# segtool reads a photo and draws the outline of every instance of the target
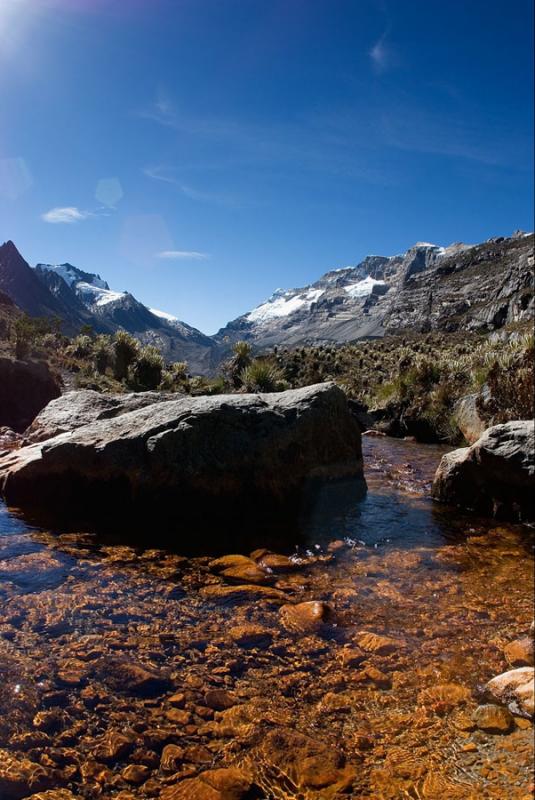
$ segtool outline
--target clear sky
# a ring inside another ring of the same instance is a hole
[[[105,277],[112,288],[129,290],[148,305],[168,311],[209,333],[258,304],[277,288],[308,284],[329,269],[356,263],[368,253],[394,254],[421,240],[445,244],[457,241],[474,242],[532,227],[532,0],[95,0],[0,0],[0,241],[12,238],[28,261],[69,262]]]

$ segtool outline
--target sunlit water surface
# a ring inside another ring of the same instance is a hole
[[[529,529],[479,519],[430,502],[430,482],[444,448],[388,439],[366,439],[364,444],[368,493],[361,499],[332,489],[321,499],[304,535],[283,549],[293,559],[258,578],[222,577],[209,552],[197,557],[183,557],[178,537],[174,551],[150,549],[158,531],[148,531],[145,550],[82,533],[61,534],[33,528],[2,506],[0,512],[0,745],[16,765],[23,759],[34,764],[32,791],[3,782],[0,763],[0,798],[20,800],[41,789],[63,786],[83,798],[151,798],[206,769],[239,764],[256,782],[255,797],[326,800],[336,796],[344,775],[354,772],[353,789],[343,795],[368,800],[407,798],[488,798],[524,800],[531,796],[532,727],[520,720],[510,734],[499,736],[475,730],[470,717],[478,702],[479,687],[507,667],[502,650],[505,643],[526,632],[533,617],[533,564]],[[304,756],[284,761],[266,746],[266,734],[274,730],[302,733],[329,763],[330,774],[312,779],[303,772]],[[314,630],[293,629],[284,623],[280,605],[318,599],[331,605],[334,616]],[[365,631],[395,639],[389,653],[363,651],[362,660],[349,658]],[[133,665],[163,679],[149,694],[124,678],[119,664]],[[161,752],[171,743],[181,749],[171,766]],[[135,789],[125,768],[141,764]],[[239,634],[244,625],[258,630],[248,643]],[[225,690],[224,701],[214,703],[209,690]],[[250,552],[264,544],[255,539],[252,519]],[[114,749],[114,737],[126,734],[127,742]]]

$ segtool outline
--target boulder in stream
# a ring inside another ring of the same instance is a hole
[[[267,518],[289,516],[300,509],[305,487],[338,479],[363,480],[360,432],[348,408],[344,393],[332,384],[323,384],[278,393],[166,398],[132,410],[133,396],[117,395],[91,411],[86,394],[70,393],[75,428],[29,445],[0,458],[0,486],[7,503],[33,512],[35,518],[41,510],[65,518],[68,525],[80,523],[94,527],[113,525],[174,526],[200,529],[208,536],[220,534],[219,524],[246,525],[254,534]],[[44,431],[64,430],[67,420],[64,400],[46,409],[29,433],[40,440]]]
[[[504,520],[529,521],[535,519],[535,495],[533,488],[535,473],[535,442],[534,421],[513,421],[491,427],[470,447],[455,450],[443,456],[433,482],[432,494],[435,499],[453,504]]]

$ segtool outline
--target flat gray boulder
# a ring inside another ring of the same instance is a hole
[[[25,432],[24,437],[26,444],[44,441],[64,432],[71,432],[76,429],[99,420],[111,419],[134,410],[161,402],[177,399],[177,395],[169,393],[147,392],[116,394],[105,394],[92,390],[87,389],[67,392],[48,403],[32,422]]]
[[[115,394],[111,417],[100,397],[90,411],[87,392],[66,395],[73,408],[73,429],[31,444],[0,458],[0,488],[8,504],[27,510],[38,517],[40,511],[64,515],[68,525],[81,523],[93,526],[121,523],[148,525],[181,523],[203,527],[225,519],[257,529],[268,515],[296,511],[311,482],[338,479],[363,479],[360,433],[342,391],[332,384],[321,384],[274,394],[249,394],[175,398],[131,410],[132,397]],[[65,400],[44,411],[30,434],[40,438],[44,430],[55,431],[69,423]]]
[[[524,522],[535,519],[534,483],[535,473],[535,440],[534,421],[513,421],[491,427],[470,447],[455,450],[443,456],[435,476],[432,491],[433,497],[438,500],[456,505],[498,518]]]

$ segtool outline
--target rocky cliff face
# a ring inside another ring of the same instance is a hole
[[[299,289],[277,291],[264,303],[221,329],[215,338],[224,348],[239,339],[244,339],[261,348],[282,344],[289,346],[327,342],[345,342],[367,337],[375,337],[408,329],[419,330],[496,329],[507,323],[529,318],[533,313],[533,236],[519,233],[508,239],[500,237],[479,245],[454,244],[446,247],[420,242],[403,254],[389,257],[369,256],[356,266],[329,272],[313,284]]]

